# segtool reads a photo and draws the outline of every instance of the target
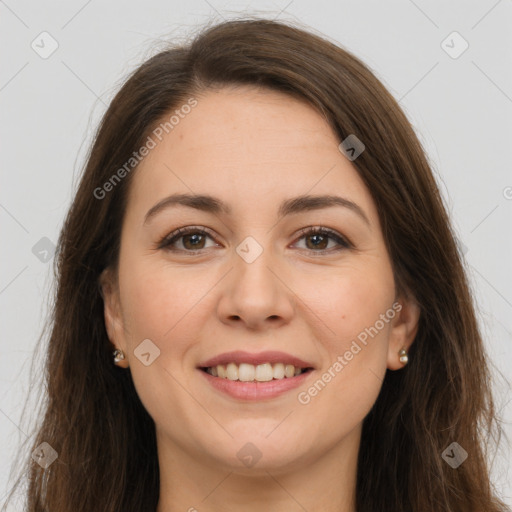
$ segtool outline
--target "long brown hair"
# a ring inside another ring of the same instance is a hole
[[[45,365],[45,387],[40,422],[31,441],[30,452],[47,442],[59,457],[46,469],[29,456],[24,457],[29,512],[132,512],[156,509],[159,493],[159,476],[154,422],[140,402],[129,373],[112,364],[112,345],[105,330],[103,302],[98,279],[103,269],[118,265],[120,233],[129,187],[136,167],[99,199],[97,192],[145,141],[149,133],[168,114],[192,96],[222,85],[255,85],[281,91],[308,102],[325,118],[341,141],[354,133],[367,148],[353,163],[370,192],[378,210],[398,289],[412,292],[421,307],[419,331],[410,351],[410,363],[400,371],[387,371],[379,397],[364,421],[357,470],[357,512],[501,512],[508,509],[494,494],[487,457],[489,438],[498,441],[501,431],[492,396],[490,372],[466,276],[453,231],[425,153],[410,124],[396,101],[366,66],[346,50],[320,36],[290,24],[261,19],[246,18],[204,27],[190,43],[172,46],[151,57],[132,73],[111,103],[102,120],[89,153],[79,186],[59,237],[54,270],[57,281]],[[443,460],[442,452],[455,441],[470,454],[456,470]]]

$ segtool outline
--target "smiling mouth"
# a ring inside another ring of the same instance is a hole
[[[200,367],[201,370],[215,377],[232,381],[251,382],[266,382],[276,380],[290,379],[313,370],[310,366],[303,368],[289,364],[279,363],[266,363],[255,365],[244,363],[239,364],[229,363],[226,365],[218,365],[210,367]]]

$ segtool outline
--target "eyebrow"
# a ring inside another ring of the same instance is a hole
[[[294,214],[336,206],[340,206],[351,210],[364,220],[370,227],[370,221],[360,206],[353,202],[343,197],[332,195],[304,195],[284,200],[281,204],[278,210],[278,218]],[[173,206],[183,206],[214,214],[219,214],[223,213],[229,215],[232,213],[231,207],[219,199],[209,195],[203,194],[173,194],[158,202],[146,213],[144,223],[145,224],[159,212]]]

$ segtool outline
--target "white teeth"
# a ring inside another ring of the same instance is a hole
[[[239,377],[238,377],[240,381],[253,381],[255,377],[255,368],[253,365],[242,363],[239,367]]]
[[[280,379],[284,378],[285,374],[284,365],[285,364],[279,363],[273,365],[273,377],[276,379]]]
[[[218,365],[213,367],[207,368],[207,372],[213,376],[221,378],[225,378],[236,381],[253,382],[253,381],[264,382],[276,379],[290,378],[299,375],[304,371],[299,367],[294,367],[294,365],[279,363],[272,364],[266,363],[258,365],[254,365],[246,363],[242,363],[238,365],[234,363],[230,363],[226,365]]]
[[[286,365],[284,369],[285,376],[289,378],[293,377],[294,375],[294,371],[295,369],[293,365]]]
[[[260,382],[269,381],[273,379],[273,371],[272,366],[268,363],[267,363],[256,366],[256,371],[255,380],[259,381]]]
[[[226,370],[227,378],[230,380],[238,380],[238,367],[237,365],[233,363],[229,363],[227,366]]]
[[[218,365],[218,366],[207,369],[209,370],[213,370],[213,368],[216,368],[218,376],[218,377],[223,378],[227,378],[227,374],[226,371],[225,366],[221,365]],[[212,374],[213,376],[213,373]]]

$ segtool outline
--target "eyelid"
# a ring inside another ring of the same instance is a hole
[[[341,246],[345,248],[352,248],[354,247],[351,241],[345,236],[333,229],[319,225],[312,225],[300,229],[298,233],[298,237],[296,241],[306,235],[317,234],[325,234],[329,235],[331,239],[333,239]],[[311,251],[320,253],[325,252],[330,252],[328,249],[323,251]]]
[[[167,249],[167,246],[174,240],[179,240],[179,238],[188,234],[192,234],[197,233],[210,236],[210,238],[215,239],[215,235],[210,229],[203,226],[185,226],[177,229],[166,235],[156,243],[156,249]],[[201,251],[205,249],[199,249],[196,251],[184,251],[191,254]],[[175,252],[179,252],[181,250],[175,250]],[[172,251],[172,248],[167,250]]]
[[[354,247],[351,241],[345,236],[330,228],[319,225],[313,225],[302,228],[296,233],[294,243],[307,235],[322,234],[327,235],[338,244],[339,248],[333,248],[325,250],[299,249],[310,253],[327,254]],[[191,254],[195,254],[200,253],[206,249],[189,250],[173,249],[167,249],[171,244],[182,237],[188,234],[197,234],[206,235],[215,241],[215,236],[211,230],[203,226],[185,226],[177,229],[163,237],[156,245],[155,249],[166,249],[172,252],[179,252]]]

